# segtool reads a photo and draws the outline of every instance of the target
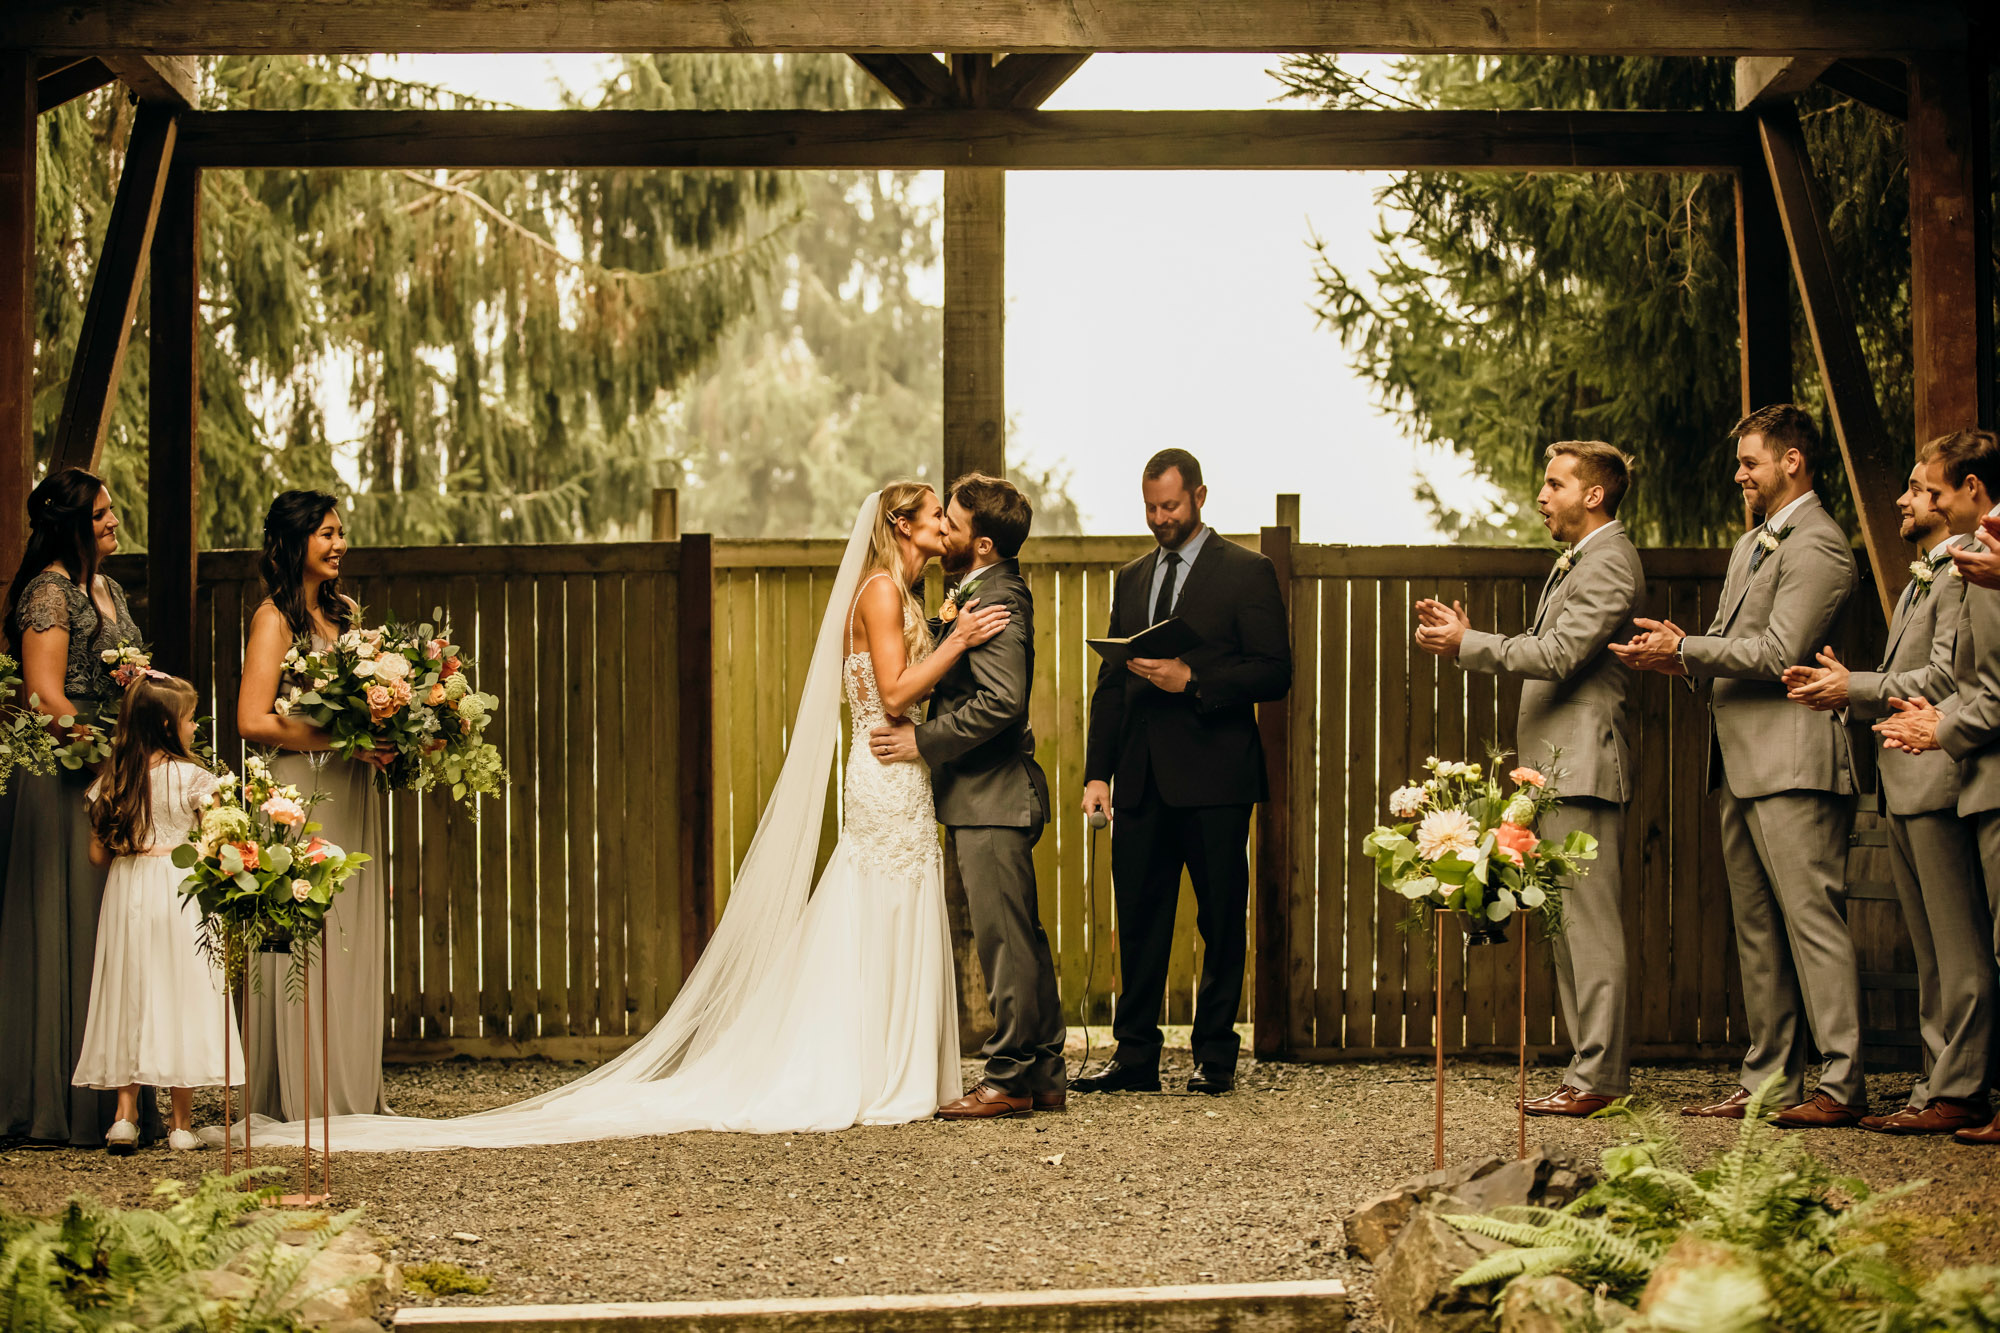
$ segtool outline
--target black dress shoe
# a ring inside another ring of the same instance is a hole
[[[1077,1077],[1070,1082],[1069,1090],[1079,1093],[1112,1092],[1159,1092],[1161,1088],[1157,1067],[1145,1068],[1122,1065],[1115,1060],[1108,1063],[1096,1073]]]
[[[1199,1063],[1187,1082],[1187,1090],[1191,1093],[1218,1095],[1232,1091],[1235,1084],[1234,1067],[1216,1063]]]

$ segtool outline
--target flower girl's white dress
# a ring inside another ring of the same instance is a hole
[[[200,950],[198,909],[179,894],[186,872],[173,864],[169,855],[196,821],[198,807],[215,788],[215,775],[192,763],[170,758],[151,774],[152,852],[118,857],[111,866],[100,911],[91,994],[81,1056],[72,1083],[106,1090],[136,1083],[159,1087],[203,1087],[223,1084],[225,1048],[233,1081],[243,1081],[244,1057],[233,1015],[225,1010],[221,975]]]

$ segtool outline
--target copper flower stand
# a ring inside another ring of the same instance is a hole
[[[1442,1169],[1445,1163],[1444,1140],[1444,997],[1442,982],[1444,959],[1444,929],[1447,918],[1454,914],[1448,909],[1435,909],[1433,927],[1435,943],[1434,996],[1434,1169]],[[1526,1116],[1525,1107],[1527,1081],[1526,996],[1527,985],[1526,922],[1523,918],[1517,938],[1518,1010],[1517,1015],[1518,1056],[1517,1109],[1517,1157],[1527,1156]]]
[[[331,1198],[330,1167],[330,1060],[328,982],[324,943],[322,938],[319,962],[321,1061],[320,1100],[321,1145],[320,1154],[320,1192],[313,1193],[312,1097],[310,1034],[312,1014],[312,951],[308,946],[303,965],[300,1050],[303,1098],[306,1110],[302,1157],[301,1192],[282,1196],[277,1202],[284,1207],[310,1207],[325,1203]],[[228,1038],[232,997],[225,978],[224,997],[224,1084],[223,1088],[224,1172],[228,1175],[233,1167],[233,1137],[230,1100],[231,1082]],[[245,1085],[244,1156],[246,1169],[253,1165],[246,1069]],[[246,958],[243,984],[246,1003],[249,991],[248,962]]]

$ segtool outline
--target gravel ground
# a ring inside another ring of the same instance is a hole
[[[1367,1266],[1342,1257],[1340,1215],[1351,1205],[1431,1167],[1431,1074],[1423,1060],[1316,1066],[1255,1065],[1245,1060],[1237,1093],[1214,1099],[1177,1093],[1072,1097],[1069,1113],[973,1125],[935,1123],[786,1137],[697,1134],[519,1150],[335,1156],[336,1202],[361,1205],[404,1262],[444,1260],[493,1279],[485,1294],[449,1300],[476,1304],[725,1298],[1345,1278],[1356,1301],[1356,1329],[1375,1329]],[[1941,1142],[1822,1130],[1812,1146],[1838,1169],[1878,1187],[1914,1178],[1942,1181],[1908,1201],[1907,1242],[1930,1263],[1992,1261],[1990,1238],[2000,1226],[2000,1152]],[[219,1168],[219,1154],[145,1151],[129,1159],[18,1144],[0,1147],[0,1203],[46,1211],[79,1190],[125,1204],[144,1203],[153,1180]],[[510,1102],[576,1078],[583,1064],[460,1062],[389,1070],[389,1100],[404,1114],[455,1115]],[[1513,1066],[1456,1059],[1447,1066],[1447,1152],[1451,1157],[1514,1152]],[[1719,1065],[1638,1069],[1636,1091],[1670,1106],[1727,1091],[1732,1071]],[[1603,1124],[1538,1119],[1529,1123],[1530,1145],[1594,1156],[1612,1132]],[[1685,1120],[1687,1143],[1697,1158],[1729,1141],[1733,1125]],[[1870,1080],[1876,1107],[1899,1104],[1908,1076]],[[1178,1088],[1189,1071],[1186,1052],[1169,1052],[1168,1088]],[[1552,1084],[1549,1071],[1531,1071],[1532,1091]]]

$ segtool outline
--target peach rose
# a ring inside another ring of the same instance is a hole
[[[294,827],[304,822],[305,811],[299,802],[282,795],[273,795],[262,803],[259,808],[276,823]]]
[[[444,659],[440,675],[441,680],[448,679],[454,675],[461,669],[461,659],[455,656],[449,656]]]
[[[1518,784],[1529,785],[1540,788],[1547,786],[1547,778],[1537,770],[1523,766],[1513,769],[1509,775],[1510,779]]]
[[[426,703],[434,707],[444,702],[445,698],[445,691],[442,683],[434,683],[427,694]]]
[[[253,870],[259,868],[259,847],[254,841],[241,841],[229,844],[237,849],[245,869]]]
[[[371,684],[364,690],[372,721],[382,721],[394,713],[399,705],[394,702],[394,694],[388,686],[380,684]]]
[[[1532,830],[1514,823],[1501,823],[1494,831],[1496,850],[1517,865],[1538,846],[1538,839]]]

